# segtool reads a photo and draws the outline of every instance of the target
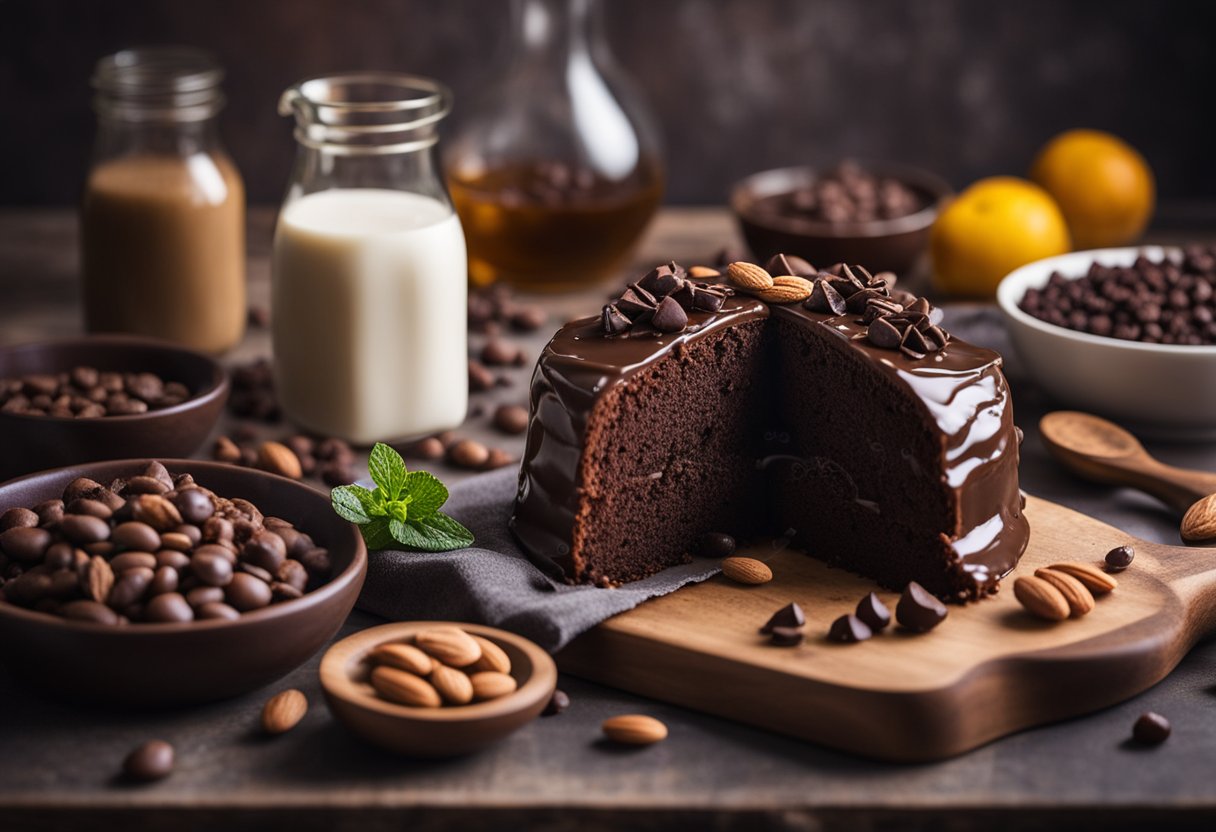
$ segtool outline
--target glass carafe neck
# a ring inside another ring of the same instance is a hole
[[[599,0],[514,0],[512,8],[516,62],[563,64],[568,61],[571,55],[591,52],[599,35]]]

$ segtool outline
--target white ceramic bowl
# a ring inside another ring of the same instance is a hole
[[[1167,438],[1194,440],[1216,438],[1216,346],[1183,346],[1140,343],[1078,332],[1042,321],[1022,311],[1018,305],[1027,289],[1045,287],[1051,274],[1057,271],[1070,280],[1084,276],[1094,261],[1107,265],[1129,265],[1141,254],[1155,260],[1176,250],[1147,246],[1084,251],[1044,259],[1019,268],[1007,276],[997,288],[997,301],[1005,317],[1009,333],[1028,375],[1062,403],[1126,423],[1141,432]]]

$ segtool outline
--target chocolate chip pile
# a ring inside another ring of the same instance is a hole
[[[795,218],[831,223],[852,223],[897,218],[914,213],[925,206],[925,200],[914,190],[898,179],[878,176],[852,160],[846,160],[833,169],[825,172],[809,184],[789,192],[756,202],[755,211],[774,213]]]
[[[78,366],[69,371],[56,374],[30,374],[18,378],[0,379],[0,412],[62,418],[98,418],[108,416],[133,415],[180,404],[190,397],[190,390],[179,382],[168,382],[151,372],[132,373],[104,372],[90,366]]]
[[[654,268],[635,283],[630,283],[620,297],[604,306],[601,313],[602,332],[610,336],[625,335],[669,334],[683,331],[688,325],[688,311],[718,312],[731,291],[728,287],[699,283],[689,279],[688,271],[673,261]]]
[[[223,498],[196,484],[188,473],[173,476],[158,462],[151,462],[140,475],[103,485],[87,478],[75,479],[58,498],[30,508],[14,507],[0,514],[0,586],[4,602],[70,619],[108,625],[239,618],[240,614],[297,598],[327,581],[332,573],[329,552],[283,519],[266,516],[247,500]]]
[[[1018,305],[1026,313],[1051,324],[1094,335],[1147,343],[1196,346],[1216,344],[1216,247],[1188,246],[1179,258],[1165,258],[1155,261],[1142,256],[1126,267],[1092,264],[1084,276],[1070,280],[1059,272],[1053,272],[1044,288],[1028,289]]]
[[[942,314],[924,299],[894,288],[886,274],[872,275],[862,267],[837,264],[815,279],[811,294],[804,304],[808,310],[837,315],[851,313],[859,316],[859,322],[867,325],[867,341],[882,349],[897,350],[913,360],[923,359],[930,353],[944,349],[949,342],[949,334],[939,326]]]

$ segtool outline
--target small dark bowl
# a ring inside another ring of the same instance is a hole
[[[862,167],[875,175],[899,180],[919,194],[926,206],[915,213],[893,219],[848,223],[833,223],[756,211],[756,203],[764,198],[791,192],[814,181],[818,174],[811,167],[791,167],[758,172],[736,183],[731,192],[731,206],[751,251],[761,262],[777,253],[795,254],[806,259],[821,269],[838,262],[863,265],[872,272],[891,271],[902,277],[910,275],[928,248],[930,230],[944,201],[952,192],[948,184],[937,176],[921,169],[892,163],[862,162]]]
[[[0,659],[16,677],[63,699],[128,707],[164,707],[207,702],[242,694],[274,681],[305,662],[335,635],[355,604],[366,574],[367,552],[359,530],[333,513],[328,496],[300,483],[260,471],[211,462],[161,460],[172,473],[191,473],[197,482],[222,496],[247,498],[268,515],[291,521],[330,551],[335,573],[329,582],[300,598],[247,613],[234,621],[215,620],[166,624],[101,625],[68,620],[0,602]],[[0,486],[0,510],[59,497],[65,486],[80,475],[105,483],[140,472],[148,461],[123,460],[88,464],[39,473]]]
[[[189,387],[192,397],[181,404],[141,414],[82,419],[0,413],[0,481],[34,471],[104,459],[188,457],[202,445],[221,415],[230,388],[225,371],[213,358],[163,341],[126,336],[98,335],[0,348],[0,379],[32,374],[62,372],[83,364],[103,371],[155,373],[167,381],[177,381]]]

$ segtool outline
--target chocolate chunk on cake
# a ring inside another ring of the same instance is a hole
[[[938,324],[937,310],[857,268],[837,267],[807,279],[791,277],[770,286],[757,266],[742,271],[748,286],[692,280],[674,263],[652,270],[594,317],[572,322],[555,334],[538,361],[532,382],[530,423],[512,528],[533,561],[557,577],[605,586],[638,580],[686,559],[707,530],[746,538],[786,536],[809,554],[898,590],[913,580],[941,599],[964,601],[995,591],[1000,578],[1015,566],[1029,538],[1017,481],[1018,446],[1009,396],[997,353],[951,338]]]

